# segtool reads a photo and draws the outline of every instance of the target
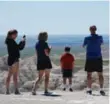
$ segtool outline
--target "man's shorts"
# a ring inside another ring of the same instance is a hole
[[[96,59],[87,59],[86,62],[85,67],[85,71],[90,72],[103,72],[103,62],[102,58],[98,58]]]

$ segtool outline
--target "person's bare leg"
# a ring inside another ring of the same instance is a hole
[[[69,85],[72,85],[72,78],[68,78],[69,80]]]
[[[87,72],[87,86],[90,90],[91,89],[92,83],[92,72]]]
[[[18,89],[18,73],[17,72],[13,74],[13,78],[15,89]]]
[[[50,70],[48,69],[46,70],[45,71],[45,92],[48,92],[49,81],[50,75]]]
[[[16,62],[13,68],[14,68],[13,71],[13,78],[15,89],[16,90],[18,90],[18,74],[19,68],[19,64],[20,63]]]
[[[72,86],[72,77],[70,77],[69,79],[68,77],[69,83],[69,90],[72,92],[73,91]]]
[[[66,82],[67,78],[63,78],[63,84],[66,85]]]
[[[6,79],[6,94],[9,94],[9,90],[10,80],[12,75],[11,68],[10,68],[8,72],[8,75]]]
[[[66,84],[67,78],[63,78],[63,89],[65,92],[66,88]]]
[[[103,74],[102,72],[98,72],[99,80],[100,88],[103,89],[103,85],[104,81]]]
[[[100,89],[100,94],[103,96],[105,96],[105,93],[103,89],[104,80],[103,73],[102,72],[98,72],[99,79]]]
[[[92,86],[92,72],[87,72],[87,88],[88,86],[87,90],[87,94],[90,94],[91,96],[92,92],[91,88]]]
[[[18,72],[17,72],[13,74],[13,78],[15,89],[15,94],[20,94],[20,92],[18,86]]]
[[[36,95],[36,92],[38,85],[42,79],[42,78],[44,74],[44,70],[40,70],[39,73],[38,78],[35,82],[34,86],[32,90],[32,94],[35,95]]]

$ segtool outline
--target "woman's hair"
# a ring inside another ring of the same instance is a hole
[[[40,34],[39,32],[38,39],[39,41],[44,40],[42,41],[47,41],[48,37],[48,36],[47,32],[41,32]]]
[[[17,34],[19,32],[15,29],[11,30],[9,30],[7,34],[7,36],[5,40],[5,43],[7,43],[7,39],[9,39],[13,34]]]

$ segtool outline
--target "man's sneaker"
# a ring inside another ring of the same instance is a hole
[[[66,91],[66,88],[63,88],[63,91]]]
[[[10,93],[8,89],[6,92],[6,95],[9,95]]]
[[[15,91],[15,95],[20,95],[21,94],[17,88]]]
[[[92,95],[92,91],[90,90],[86,92],[87,94]]]
[[[103,96],[105,96],[105,92],[102,90],[101,89],[100,94]]]
[[[71,88],[68,90],[71,92],[73,92],[73,89]]]

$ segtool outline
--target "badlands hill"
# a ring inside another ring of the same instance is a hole
[[[36,58],[35,56],[31,56],[33,57],[26,58],[22,60],[21,58],[20,63],[19,83],[20,91],[23,92],[30,92],[35,79],[37,78],[37,74],[38,74],[36,67]],[[75,66],[75,70],[79,70],[75,73],[74,72],[73,81],[73,88],[75,91],[78,90],[82,90],[86,88],[86,73],[84,72],[84,68],[80,67],[81,66],[77,66],[76,68]],[[49,86],[50,90],[57,90],[55,89],[60,90],[62,87],[62,78],[61,71],[60,67],[55,65],[54,63],[53,65],[53,69],[51,71],[50,84]],[[5,93],[5,83],[7,72],[8,67],[7,64],[7,56],[4,56],[0,58],[0,92],[1,94]],[[104,88],[108,93],[109,83],[109,68],[108,66],[104,66],[104,77],[105,79]],[[93,75],[93,89],[97,90],[99,88],[98,81],[98,77],[97,79],[95,72]],[[13,82],[12,80],[10,87],[11,91],[13,92],[14,89]],[[41,85],[39,90],[42,90],[44,86],[42,81]]]

